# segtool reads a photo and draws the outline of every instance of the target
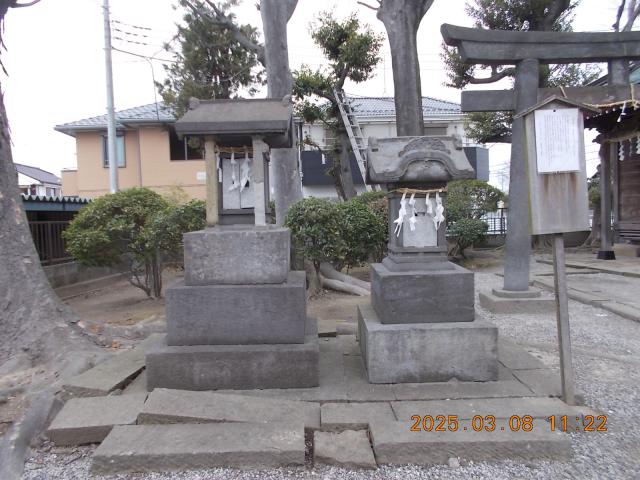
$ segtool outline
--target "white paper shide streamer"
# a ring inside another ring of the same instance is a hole
[[[223,181],[220,153],[219,151],[216,151],[216,166],[217,170],[218,182],[221,184]]]
[[[238,183],[238,179],[236,173],[236,168],[237,162],[235,159],[235,152],[232,152],[231,155],[230,165],[232,178],[231,176],[231,185],[228,190],[231,191],[235,190],[239,188],[240,188],[240,184]]]
[[[250,181],[251,161],[250,162],[248,151],[245,151],[245,156],[243,161],[240,167],[240,191],[244,190],[248,186]]]
[[[412,194],[409,201],[409,205],[411,208],[410,216],[409,221],[409,226],[411,231],[415,231],[417,222],[416,217],[417,214],[415,204],[416,203],[415,198],[415,193],[412,193]]]
[[[444,208],[442,203],[442,199],[440,197],[437,191],[435,195],[436,205],[435,210],[435,214],[433,217],[433,221],[437,232],[438,228],[444,220]]]
[[[401,231],[405,216],[407,212],[406,207],[407,202],[406,199],[406,193],[404,193],[400,201],[400,209],[399,207],[398,218],[393,222],[396,224],[394,232],[398,238]]]

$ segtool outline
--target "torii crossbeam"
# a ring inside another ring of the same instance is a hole
[[[539,64],[608,62],[611,74],[613,61],[640,60],[640,32],[565,32],[503,31],[469,28],[443,24],[441,30],[445,44],[456,47],[464,62],[483,65],[516,65],[515,90],[503,90],[468,92],[462,93],[462,110],[467,112],[476,111],[497,111],[512,110],[516,113],[523,112],[541,100],[555,94],[564,96],[582,103],[597,104],[621,102],[630,98],[629,85],[613,85],[611,80],[608,87],[588,87],[557,89],[539,89]],[[512,138],[509,193],[509,205],[510,211],[506,245],[504,290],[515,292],[526,292],[529,288],[529,270],[530,239],[528,220],[528,188],[525,169],[524,134],[524,125],[521,118],[515,118],[512,127]],[[608,170],[607,159],[603,158],[602,170],[606,178]]]

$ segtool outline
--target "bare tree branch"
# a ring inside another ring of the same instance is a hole
[[[358,1],[357,3],[363,6],[372,10],[377,11],[379,7],[381,2],[379,0],[379,6],[377,7],[372,6],[362,1]]]
[[[472,77],[469,81],[470,84],[486,84],[496,82],[506,77],[515,75],[515,67],[508,68],[498,71],[496,67],[492,67],[492,73],[490,77],[484,78],[480,78]]]
[[[625,8],[626,0],[622,0],[618,8],[616,15],[616,19],[613,25],[613,28],[616,32],[620,30],[620,24],[621,18]]]
[[[11,8],[17,8],[28,7],[36,4],[40,2],[42,0],[32,0],[31,2],[25,3],[18,3],[17,0],[14,0],[12,4],[11,3]]]
[[[632,0],[628,7],[628,13],[627,22],[622,31],[631,31],[636,19],[637,19],[640,14],[640,4],[636,0]]]

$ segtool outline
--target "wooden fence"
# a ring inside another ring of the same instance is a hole
[[[32,237],[42,265],[48,265],[65,262],[72,260],[71,255],[66,251],[62,233],[69,225],[69,221],[29,221],[29,225]]]

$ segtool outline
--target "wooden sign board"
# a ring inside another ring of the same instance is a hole
[[[589,218],[586,167],[583,132],[584,128],[582,113],[573,105],[569,106],[564,102],[554,100],[538,105],[524,114],[526,145],[526,156],[529,186],[530,204],[530,233],[536,235],[590,230]]]

